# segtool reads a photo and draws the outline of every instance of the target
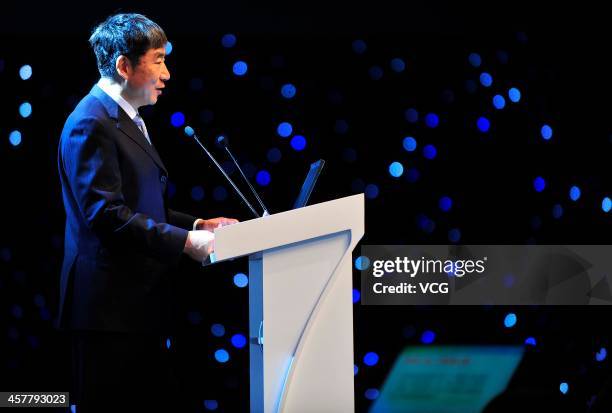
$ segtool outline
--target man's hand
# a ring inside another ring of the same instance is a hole
[[[212,232],[217,228],[233,224],[240,222],[236,219],[221,217],[206,220],[202,219],[197,219],[194,223],[194,227],[193,225],[194,230],[204,230]]]
[[[186,243],[183,252],[188,255],[193,259],[199,262],[203,262],[214,250],[214,235],[211,231],[203,230],[196,230],[192,231],[189,231]]]

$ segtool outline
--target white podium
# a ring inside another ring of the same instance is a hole
[[[359,194],[236,224],[216,230],[215,253],[216,262],[233,258],[249,255],[250,363],[250,390],[251,412],[354,412],[354,377],[352,299],[352,252],[364,233],[364,195]]]

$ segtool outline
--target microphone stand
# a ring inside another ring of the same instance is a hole
[[[222,146],[223,146],[235,165],[239,171],[244,180],[248,185],[251,191],[256,198],[259,204],[263,210],[263,216],[268,216],[269,212],[260,198],[258,194],[246,176],[235,158],[229,148],[229,144],[227,138],[223,136],[219,136],[216,141]]]
[[[251,211],[256,218],[262,217],[258,213],[235,184],[208,150],[200,141],[192,127],[186,126],[184,130],[185,134],[190,137],[194,138],[194,139],[204,151],[206,154],[219,170],[230,184],[234,190],[240,197],[245,204]]]

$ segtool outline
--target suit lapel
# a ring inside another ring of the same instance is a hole
[[[142,132],[119,105],[96,84],[89,93],[101,101],[111,118],[117,120],[117,128],[120,130],[142,148],[164,172],[167,177],[168,172],[154,147],[149,143]]]
[[[118,113],[118,117],[117,128],[120,130],[142,148],[164,172],[167,175],[169,175],[159,155],[152,144],[150,144],[142,132],[123,110],[119,108]]]

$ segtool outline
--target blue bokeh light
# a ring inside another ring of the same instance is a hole
[[[549,140],[551,139],[553,135],[553,131],[551,127],[549,126],[550,125],[544,124],[541,129],[541,135],[544,140]]]
[[[29,65],[23,65],[19,70],[19,75],[22,80],[27,80],[31,78],[32,74],[32,67]]]
[[[504,326],[507,328],[511,328],[515,326],[517,322],[517,318],[515,313],[509,313],[505,316],[504,321]]]
[[[496,109],[500,110],[504,108],[505,106],[505,100],[503,96],[499,95],[495,95],[493,98],[493,104]]]
[[[31,348],[38,348],[40,345],[40,340],[35,336],[28,336],[27,339],[28,343]]]
[[[256,175],[256,182],[261,186],[266,186],[270,184],[271,180],[271,176],[269,172],[265,170],[260,170]]]
[[[226,160],[221,163],[222,169],[229,175],[233,174],[237,169],[233,162]],[[216,138],[219,139],[219,138],[220,137]]]
[[[434,221],[423,214],[420,214],[417,218],[417,223],[420,229],[426,233],[430,234],[434,231],[436,226],[435,221]]]
[[[455,228],[448,231],[448,238],[451,243],[457,243],[460,241],[461,237],[461,233],[459,229]]]
[[[213,199],[216,201],[220,202],[226,200],[228,195],[227,190],[222,186],[218,186],[214,188],[213,193]]]
[[[407,121],[411,123],[415,123],[418,121],[419,117],[418,112],[417,110],[413,108],[410,108],[406,110],[404,114]]]
[[[176,112],[171,115],[171,125],[177,128],[182,126],[185,122],[185,117],[183,113],[179,112]]]
[[[36,306],[40,308],[45,306],[46,301],[43,295],[39,294],[36,294],[34,298],[34,302]]]
[[[402,164],[399,162],[395,161],[390,164],[389,168],[389,172],[392,177],[397,178],[401,177],[402,174],[404,169]]]
[[[423,154],[426,159],[430,159],[430,160],[434,159],[437,155],[437,150],[435,146],[431,144],[427,144],[423,149]]]
[[[489,73],[485,72],[481,73],[481,74],[479,79],[481,84],[485,87],[489,87],[492,85],[493,81],[492,77]]]
[[[369,75],[372,80],[380,80],[383,76],[383,69],[379,66],[372,66],[369,70]]]
[[[168,40],[165,46],[165,49],[166,55],[170,55],[172,53],[173,47],[172,43],[169,41]]]
[[[248,70],[248,66],[246,62],[242,61],[238,61],[234,63],[233,68],[233,73],[237,76],[245,76]]]
[[[288,137],[292,134],[293,130],[292,124],[288,122],[281,122],[278,126],[277,128],[277,132],[279,136],[284,138]]]
[[[378,197],[379,193],[379,189],[377,185],[375,184],[367,184],[365,188],[365,194],[366,198],[370,199],[374,199]]]
[[[474,67],[480,67],[480,66],[482,62],[481,56],[477,53],[470,53],[469,57],[468,55],[468,60],[470,64]]]
[[[267,154],[267,158],[269,162],[273,163],[277,163],[281,160],[282,156],[280,149],[276,148],[272,148],[268,150]]]
[[[198,202],[203,200],[204,196],[204,189],[200,186],[194,186],[191,191],[191,196],[193,200],[198,201]]]
[[[23,316],[23,311],[22,307],[16,304],[11,307],[11,314],[17,319],[21,319]]]
[[[297,151],[301,151],[305,149],[307,142],[305,137],[301,135],[295,135],[291,140],[291,145],[293,149]]]
[[[596,361],[601,362],[605,360],[607,356],[607,352],[606,348],[602,347],[597,353],[596,351],[595,357]]]
[[[477,121],[477,126],[480,131],[484,133],[488,132],[490,129],[490,121],[485,117],[479,117]]]
[[[379,357],[377,353],[373,352],[367,352],[363,358],[364,364],[368,366],[373,366],[377,364],[379,360]]]
[[[477,88],[477,84],[474,80],[470,79],[469,79],[465,81],[465,88],[468,93],[473,94],[476,92]]]
[[[368,389],[367,389],[364,394],[365,398],[369,400],[374,400],[378,398],[380,393],[379,394],[379,390],[372,388]]]
[[[452,207],[452,200],[451,198],[447,196],[444,196],[440,198],[439,203],[439,208],[444,212],[448,212]]]
[[[169,349],[171,348],[171,339],[169,338],[167,338],[166,343],[166,348]]]
[[[284,85],[281,88],[281,94],[284,98],[289,99],[293,98],[296,94],[297,90],[295,86],[293,84],[289,83]]]
[[[236,43],[237,39],[235,35],[233,34],[224,34],[221,39],[221,43],[224,48],[232,48]]]
[[[404,138],[402,143],[405,150],[409,152],[410,152],[414,151],[417,147],[417,143],[415,139],[410,136],[408,136]]]
[[[246,287],[248,284],[248,277],[246,274],[242,273],[236,273],[233,278],[233,282],[237,287],[242,288]]]
[[[216,337],[222,337],[225,333],[225,327],[221,324],[216,323],[211,326],[211,333]]]
[[[423,344],[430,344],[434,342],[435,338],[435,334],[434,332],[430,330],[427,330],[423,332],[420,339]]]
[[[581,191],[579,187],[577,186],[572,186],[570,189],[569,194],[570,198],[572,201],[576,201],[580,198],[581,194]]]
[[[169,198],[173,198],[176,194],[176,186],[172,181],[168,181],[167,186],[167,194]]]
[[[563,213],[563,209],[561,205],[559,204],[555,204],[553,207],[552,214],[555,219],[559,219],[562,217]]]
[[[352,297],[353,303],[358,303],[360,300],[361,294],[359,290],[355,289],[353,289],[353,292]]]
[[[231,341],[232,345],[236,348],[243,348],[247,345],[247,340],[245,336],[241,334],[236,334],[232,336]]]
[[[218,402],[215,400],[204,400],[204,406],[206,410],[214,411],[215,410],[218,408]]]
[[[400,58],[395,58],[391,60],[391,66],[392,70],[399,73],[404,71],[406,66],[404,60]]]
[[[411,183],[414,183],[418,181],[420,177],[420,173],[418,169],[416,167],[412,167],[407,170],[406,175],[406,180]]]
[[[348,130],[349,126],[347,121],[343,119],[337,119],[334,125],[334,131],[339,134],[346,134]]]
[[[367,46],[365,42],[365,41],[358,39],[352,42],[352,48],[354,52],[358,54],[362,54],[367,50]]]
[[[540,176],[539,176],[535,178],[533,182],[534,190],[535,188],[536,192],[541,192],[545,189],[546,185],[546,182],[544,178]]]
[[[496,55],[500,63],[505,64],[507,64],[509,60],[509,56],[507,52],[503,50],[498,50],[496,53]]]
[[[218,349],[220,350],[216,350],[214,354],[216,360],[220,363],[226,363],[229,359],[229,353],[224,349]]]
[[[528,337],[525,341],[525,345],[534,346],[536,346],[537,342],[535,338],[533,337]]]
[[[342,159],[346,162],[347,162],[351,163],[356,161],[357,159],[357,153],[355,149],[353,148],[344,148],[342,152]]]
[[[355,193],[357,193],[364,192],[366,184],[365,183],[362,179],[358,178],[354,180],[353,180],[351,184],[351,190]]]
[[[519,89],[512,87],[514,88],[510,88],[508,92],[509,99],[514,103],[518,103],[521,99],[521,93]]]
[[[202,314],[198,311],[189,311],[187,314],[187,318],[192,325],[198,325],[202,323],[203,319]]]
[[[52,316],[51,312],[45,307],[40,309],[40,316],[42,320],[46,321],[51,320]]]
[[[602,201],[602,210],[607,213],[612,209],[612,201],[609,197],[605,197]]]
[[[17,146],[21,143],[22,139],[22,135],[20,131],[16,130],[13,130],[9,135],[9,140],[12,146]]]
[[[359,256],[359,257],[355,259],[355,268],[358,270],[362,271],[368,269],[370,265],[370,261],[368,257],[364,256]]]
[[[439,124],[439,118],[437,114],[433,113],[430,113],[425,116],[425,123],[427,127],[432,128],[436,128]]]
[[[569,386],[567,382],[561,382],[559,388],[561,393],[563,394],[567,394],[569,390]]]
[[[27,118],[31,115],[32,111],[32,105],[28,102],[23,102],[19,107],[19,113],[23,118]]]

